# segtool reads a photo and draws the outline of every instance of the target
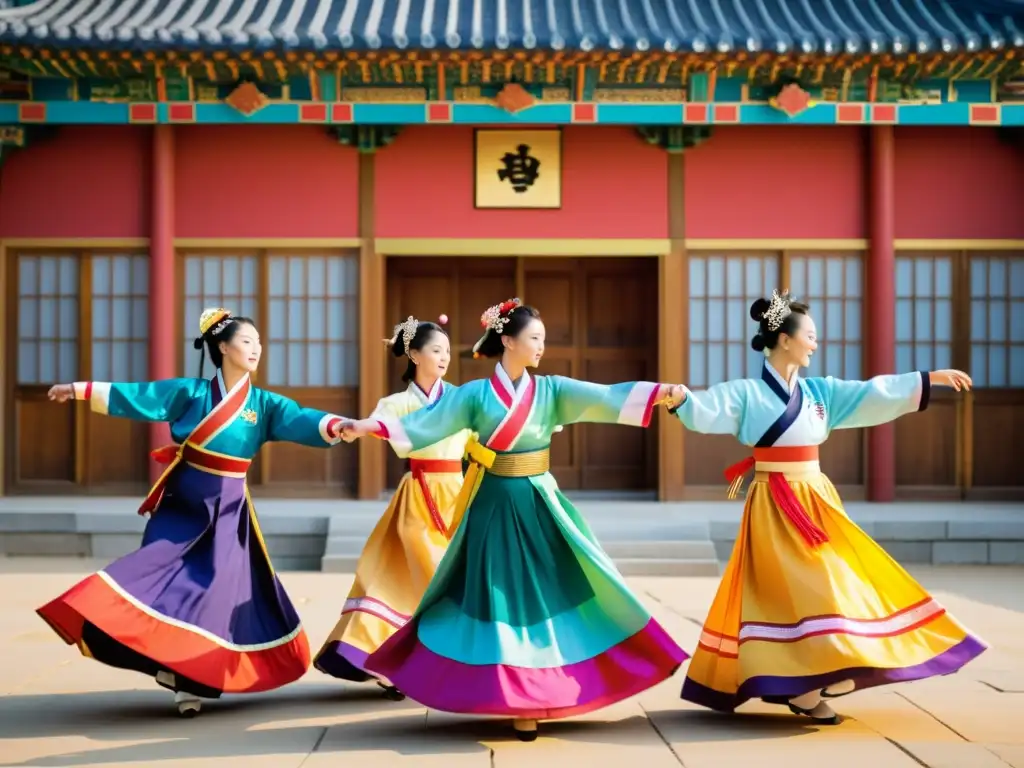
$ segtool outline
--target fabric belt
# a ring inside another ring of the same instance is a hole
[[[725,472],[725,477],[730,483],[728,498],[735,498],[738,494],[744,478],[751,470],[755,470],[755,480],[765,481],[776,505],[796,528],[811,548],[815,548],[828,541],[828,535],[814,523],[790,486],[787,477],[794,480],[812,477],[820,473],[818,446],[788,446],[784,447],[754,447],[753,455],[729,467]]]
[[[167,464],[166,468],[149,492],[138,511],[141,516],[156,511],[172,471],[181,461],[201,471],[220,476],[244,479],[252,462],[250,460],[207,451],[187,441],[181,445],[170,445],[162,447],[151,452],[152,457],[158,464]]]
[[[458,460],[434,459],[408,459],[409,470],[420,489],[422,493],[432,521],[435,528],[450,541],[452,533],[444,520],[436,501],[433,497],[426,479],[426,474],[456,473],[462,475],[462,462]]]
[[[492,464],[488,471],[492,474],[503,477],[526,477],[544,474],[550,470],[550,449],[546,448],[541,450],[519,453],[508,453],[496,454]]]

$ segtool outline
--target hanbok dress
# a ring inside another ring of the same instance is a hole
[[[183,378],[144,383],[74,383],[75,399],[90,401],[92,411],[141,421],[169,422],[175,444],[160,452],[169,465],[140,508],[140,514],[150,514],[140,548],[80,582],[37,612],[65,641],[101,663],[153,675],[162,686],[213,699],[223,692],[255,692],[276,688],[298,679],[309,667],[309,646],[299,619],[272,566],[246,484],[246,472],[261,446],[268,441],[284,441],[325,448],[339,443],[342,417],[299,406],[289,398],[253,386],[247,375],[227,391],[220,370],[212,380]]]
[[[731,434],[753,449],[753,456],[726,471],[735,491],[751,468],[754,472],[736,542],[685,678],[681,698],[726,712],[755,697],[777,702],[851,679],[858,689],[954,672],[988,647],[962,627],[932,596],[846,515],[836,489],[819,468],[818,450],[832,430],[879,425],[927,407],[931,384],[927,372],[880,376],[864,381],[795,377],[792,387],[766,362],[760,378],[728,381],[688,395],[676,412],[685,427],[701,433]]]
[[[463,457],[471,432],[463,430],[417,451],[394,445],[399,457],[408,459],[408,467],[387,509],[369,537],[357,565],[354,583],[342,608],[341,617],[314,661],[316,669],[334,677],[360,682],[374,677],[365,670],[366,658],[407,622],[418,605],[461,519],[455,515],[455,502],[463,484]],[[459,388],[438,380],[427,394],[413,381],[406,390],[381,399],[370,418],[394,421],[456,394]]]
[[[657,383],[634,382],[605,386],[562,377],[523,375],[515,386],[499,363],[491,379],[471,381],[430,407],[401,418],[381,417],[379,434],[400,450],[417,450],[469,428],[479,436],[467,446],[471,461],[454,516],[465,515],[414,616],[367,660],[366,670],[385,677],[415,701],[438,710],[531,719],[552,719],[588,712],[634,695],[668,678],[687,657],[630,590],[580,514],[560,491],[550,472],[550,438],[559,425],[586,422],[647,426],[659,391]]]

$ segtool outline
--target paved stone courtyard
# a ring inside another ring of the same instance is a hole
[[[715,768],[815,765],[881,768],[1024,768],[1024,569],[1008,567],[923,567],[911,569],[948,608],[993,647],[956,676],[862,692],[836,703],[845,720],[837,727],[816,727],[769,705],[749,704],[733,717],[704,711],[677,698],[684,673],[637,698],[578,719],[542,724],[541,738],[531,745],[514,741],[508,721],[457,716],[426,710],[413,702],[387,703],[370,687],[337,683],[312,670],[302,681],[276,692],[209,702],[200,718],[186,722],[175,717],[169,693],[138,675],[103,667],[64,645],[36,616],[33,609],[103,562],[78,559],[0,559],[0,766],[244,766],[248,768],[323,768],[339,766],[530,766],[619,766]],[[658,618],[686,649],[692,649],[717,581],[713,578],[651,578],[629,579]],[[329,631],[351,581],[350,575],[294,572],[282,574],[315,646]]]

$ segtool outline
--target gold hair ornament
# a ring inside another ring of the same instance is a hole
[[[415,317],[409,316],[406,321],[395,326],[392,337],[383,341],[391,348],[396,343],[401,335],[405,354],[408,355],[410,350],[410,346],[420,323]]]
[[[766,322],[767,329],[771,332],[777,331],[781,326],[787,317],[791,314],[789,293],[788,289],[784,291],[780,294],[776,288],[773,292],[768,309],[761,316]]]
[[[200,335],[204,336],[213,329],[213,334],[216,335],[229,323],[232,318],[232,314],[230,310],[222,308],[207,308],[202,313],[200,319]]]

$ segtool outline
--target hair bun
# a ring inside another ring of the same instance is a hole
[[[204,341],[203,337],[196,337],[193,342],[193,348],[196,350],[203,350]]]
[[[769,300],[765,298],[757,298],[750,307],[750,318],[756,322],[761,322],[765,313],[766,313],[771,305]]]
[[[766,346],[765,340],[763,336],[759,333],[752,338],[751,343],[751,348],[756,352],[763,352]]]
[[[394,357],[401,358],[405,356],[404,342],[400,333],[397,338],[393,343],[389,343],[389,348]]]

